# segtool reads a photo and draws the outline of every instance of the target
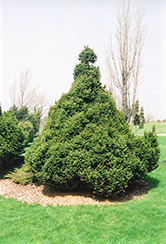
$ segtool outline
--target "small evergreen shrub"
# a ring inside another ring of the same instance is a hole
[[[28,166],[25,164],[24,164],[20,167],[21,166],[14,168],[15,169],[9,172],[5,175],[5,178],[9,178],[14,182],[22,185],[26,185],[32,183],[33,183],[33,177],[34,177],[32,172],[30,171]]]
[[[33,141],[34,135],[34,129],[33,124],[29,121],[20,121],[18,125],[20,126],[23,132],[24,136],[24,140],[23,144],[25,148],[28,144],[29,143]]]
[[[2,166],[6,168],[11,164],[12,164],[14,157],[19,156],[23,151],[23,147],[24,135],[21,128],[19,127],[17,119],[15,117],[11,111],[7,111],[9,112],[4,112],[0,117],[0,164],[1,168]]]
[[[130,183],[145,177],[147,173],[157,167],[158,153],[159,155],[157,140],[155,136],[148,134],[139,139],[132,134],[123,114],[117,109],[111,96],[101,85],[99,68],[94,66],[97,57],[89,47],[86,47],[79,56],[80,63],[76,65],[74,72],[74,81],[70,90],[67,94],[63,94],[61,98],[50,109],[48,116],[47,123],[42,132],[40,137],[34,142],[25,155],[25,160],[31,169],[37,179],[45,184],[51,185],[58,189],[64,190],[85,187],[93,191],[97,194],[110,197],[124,191]],[[144,149],[144,153],[140,150]]]
[[[30,112],[27,106],[25,106],[18,108],[18,107],[14,105],[10,108],[10,112],[11,110],[19,122],[28,122],[32,123],[32,124],[34,128],[34,133],[38,133],[39,131],[40,124],[41,114],[40,110],[37,110],[35,107],[33,112]]]
[[[144,135],[144,137],[136,137],[135,140],[134,144],[135,148],[135,152],[136,156],[140,158],[140,159],[146,166],[147,173],[148,172],[150,172],[158,167],[158,162],[160,154],[159,143],[158,145],[157,136],[155,132],[155,131],[150,132],[152,131],[146,132],[145,130]]]

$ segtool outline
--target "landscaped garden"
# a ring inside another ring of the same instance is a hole
[[[68,244],[79,243],[81,244],[86,243],[92,244],[113,243],[124,244],[133,243],[162,244],[166,243],[166,195],[165,191],[166,185],[166,164],[162,162],[166,159],[166,137],[159,137],[159,142],[161,150],[161,154],[158,168],[151,173],[148,174],[147,179],[151,186],[150,190],[139,198],[124,202],[114,202],[110,205],[98,206],[89,205],[67,206],[50,206],[44,207],[38,204],[32,205],[25,203],[18,202],[17,200],[0,197],[0,224],[1,228],[0,235],[0,239],[3,244],[7,244],[11,243],[15,244],[19,243],[26,244],[32,243],[33,244],[41,243],[45,244],[56,243],[64,243]]]
[[[44,198],[47,204],[40,205],[41,201],[38,198],[31,202],[31,196],[24,192],[27,186],[23,188],[14,186],[13,191],[14,195],[7,194],[11,185],[4,184],[0,192],[4,196],[0,196],[1,226],[0,239],[2,243],[44,243],[68,243],[93,243],[97,244],[108,243],[166,243],[166,226],[165,222],[166,212],[165,181],[166,137],[157,137],[154,128],[142,136],[135,136],[125,119],[124,114],[118,110],[109,92],[101,85],[99,68],[94,65],[97,57],[93,50],[86,46],[79,56],[79,61],[74,70],[74,81],[70,90],[65,94],[50,108],[46,125],[43,129],[40,136],[32,142],[34,128],[32,123],[25,121],[21,125],[12,111],[1,113],[0,128],[0,166],[4,171],[15,166],[18,159],[21,166],[4,175],[4,178],[8,177],[20,184],[28,184],[29,190],[35,190],[38,185],[45,187],[41,195],[49,195]],[[73,200],[64,206],[65,199],[70,195],[75,200],[78,195],[86,198],[79,204]],[[62,193],[61,200],[52,205],[51,199],[56,199],[58,191]],[[9,198],[17,195],[17,200],[23,200],[22,196],[24,196],[25,203]],[[25,147],[31,141],[31,145],[25,152]],[[50,188],[55,190],[48,194]],[[91,197],[92,201],[87,202]]]
[[[0,72],[0,147],[0,244],[166,244],[166,130],[165,69],[166,57],[163,52],[164,48],[166,18],[164,14],[166,10],[166,1],[143,1],[132,0],[88,1],[84,0],[74,1],[38,1],[2,0],[0,4]]]

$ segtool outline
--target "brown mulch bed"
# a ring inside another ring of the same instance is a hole
[[[78,192],[59,192],[54,190],[53,188],[44,186],[44,185],[37,183],[33,184],[29,184],[25,186],[12,182],[12,180],[8,179],[0,179],[0,195],[2,195],[8,198],[11,197],[16,199],[22,202],[26,202],[29,204],[34,204],[38,203],[44,206],[51,205],[55,206],[58,205],[76,205],[83,204],[88,205],[86,204],[97,205],[106,205],[110,204],[119,203],[137,198],[141,200],[143,198],[142,195],[148,191],[150,187],[149,187],[148,183],[144,181],[140,181],[137,186],[136,186],[132,189],[128,190],[128,191],[125,195],[118,198],[112,200],[96,198],[92,193]]]

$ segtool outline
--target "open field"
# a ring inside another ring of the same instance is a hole
[[[156,133],[159,134],[166,134],[166,122],[150,122],[152,123],[147,123],[145,124],[143,129],[139,129],[138,134],[139,135],[141,135],[145,132],[143,131],[148,131],[152,130],[153,125],[154,125],[156,129]],[[131,126],[132,130],[135,131],[135,130],[134,126]]]
[[[33,205],[28,205],[25,203],[18,202],[17,200],[0,197],[0,227],[1,225],[0,237],[1,243],[6,244],[10,243],[15,244],[21,243],[22,244],[54,244],[52,243],[58,244],[62,243],[71,244],[75,243],[80,244],[131,244],[135,243],[158,244],[166,244],[166,195],[165,191],[166,187],[166,164],[162,162],[166,159],[166,137],[159,137],[161,149],[160,166],[153,172],[148,175],[147,179],[151,184],[152,188],[140,199],[135,199],[128,202],[118,203],[102,206],[83,205],[75,206],[59,206],[55,207],[51,206],[43,207],[39,204]]]

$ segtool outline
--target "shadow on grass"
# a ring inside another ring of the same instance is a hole
[[[148,175],[146,178],[146,180],[149,184],[150,186],[150,190],[157,187],[159,183],[159,180],[158,179]]]

